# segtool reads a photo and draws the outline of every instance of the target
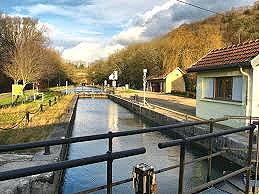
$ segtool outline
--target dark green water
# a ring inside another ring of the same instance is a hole
[[[73,137],[103,133],[110,131],[123,131],[144,128],[155,125],[150,123],[117,104],[107,99],[79,99],[73,133]],[[121,151],[135,148],[144,147],[148,150],[145,154],[117,160],[113,161],[113,181],[131,177],[132,167],[137,164],[144,162],[153,166],[158,169],[177,164],[179,164],[179,156],[180,154],[179,147],[174,147],[160,150],[156,145],[160,142],[164,142],[172,139],[172,138],[158,132],[150,133],[124,137],[114,138],[113,143],[113,147],[114,151]],[[68,169],[65,174],[63,190],[63,194],[70,194],[97,186],[106,184],[106,162],[96,164]],[[73,159],[102,154],[106,153],[108,140],[99,140],[96,141],[72,144],[70,145],[69,159]],[[205,161],[186,166],[185,171],[185,192],[197,185],[205,182],[207,170],[207,162]],[[177,193],[179,169],[175,169],[157,175],[158,185],[158,194]],[[230,171],[234,166],[228,162],[218,159],[213,160],[213,167],[212,171],[214,177],[221,175],[224,170]],[[202,155],[206,155],[205,151],[196,147],[189,147],[186,156],[187,161]],[[127,183],[113,188],[113,193],[117,194],[133,193],[132,187],[132,183]],[[95,193],[106,193],[106,190],[103,190]]]

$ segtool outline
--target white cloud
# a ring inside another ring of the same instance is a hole
[[[85,61],[89,63],[94,61],[98,59],[107,57],[114,52],[119,49],[123,48],[123,46],[119,45],[107,45],[107,46],[99,42],[94,42],[96,43],[90,42],[83,42],[72,48],[64,50],[64,51],[62,55],[63,58],[70,61]]]
[[[97,14],[98,17],[103,18],[107,17],[107,20],[111,19],[111,22],[118,21],[112,24],[118,23],[128,17],[128,22],[124,22],[124,29],[112,37],[110,43],[101,43],[99,39],[96,44],[93,44],[88,40],[71,49],[65,50],[62,57],[79,60],[80,56],[85,60],[90,62],[99,58],[107,57],[109,53],[114,52],[114,50],[123,48],[129,44],[132,43],[145,41],[166,33],[172,29],[184,23],[186,23],[204,18],[211,14],[211,13],[180,3],[175,0],[160,1],[152,2],[154,6],[148,10],[142,9],[143,12],[135,12],[134,16],[129,17],[130,13],[129,11],[134,11],[135,6],[143,6],[143,1],[131,1],[119,0],[119,2],[114,0],[106,1],[101,4],[100,0],[96,0],[95,4],[84,7],[84,11],[88,10],[92,15]],[[191,0],[187,1],[215,11],[222,11],[227,10],[235,6],[239,6],[253,3],[255,0],[219,0],[212,2],[209,0]],[[114,8],[111,3],[117,4],[119,7]],[[156,4],[161,3],[160,6]]]
[[[211,13],[179,2],[175,0],[168,0],[168,1],[158,6],[154,6],[151,10],[147,11],[143,14],[137,15],[131,22],[126,29],[112,37],[112,42],[115,44],[119,43],[125,45],[132,43],[145,41],[164,34],[184,23],[188,23],[192,21],[196,21],[211,15]],[[213,3],[209,0],[186,0],[186,1],[197,5],[201,5],[202,7],[216,11],[222,11],[227,10],[235,6],[239,6],[247,4],[252,4],[255,0],[230,0],[232,1],[220,0],[214,1]]]

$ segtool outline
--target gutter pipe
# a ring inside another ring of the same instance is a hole
[[[252,82],[251,77],[248,73],[244,72],[242,67],[240,67],[240,71],[242,75],[246,76],[248,81],[247,88],[247,105],[248,109],[247,107],[246,112],[247,116],[250,116],[251,118],[252,114],[252,104],[251,95],[252,97],[251,91],[252,93],[251,86],[252,86],[251,83]]]

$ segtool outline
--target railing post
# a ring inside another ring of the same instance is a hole
[[[212,152],[212,140],[211,138],[207,141],[209,141],[208,150],[208,155],[209,155],[208,159],[208,163],[207,178],[207,182],[210,182],[211,178],[212,162],[212,156],[211,158]],[[210,131],[208,132],[213,133],[214,121],[215,120],[211,118],[210,121]]]
[[[186,143],[185,141],[181,144],[180,149],[180,164],[179,175],[178,190],[178,194],[183,194],[184,186],[184,171],[185,155]]]
[[[43,110],[43,106],[44,105],[40,104],[40,109],[41,113]]]
[[[29,115],[30,115],[29,111],[26,111],[25,115],[26,117],[27,122],[29,123],[30,120]]]
[[[45,146],[45,150],[44,155],[50,155],[50,146]]]
[[[245,193],[248,194],[249,194],[250,187],[250,183],[251,169],[251,163],[252,155],[253,141],[252,143],[254,128],[251,128],[249,131],[249,142],[247,156],[247,165],[246,165],[248,168],[246,175],[246,180]]]
[[[257,127],[256,143],[256,158],[255,173],[255,182],[253,190],[253,194],[255,194],[257,187],[258,189],[257,185],[258,177],[257,179],[258,175],[258,167],[259,155],[258,151],[259,153],[259,144],[258,139],[259,141],[258,137],[259,139],[259,121],[253,121],[253,125],[254,123]]]
[[[107,194],[112,194],[112,162],[113,162],[110,156],[109,159],[107,162]],[[112,152],[112,141],[113,137],[112,136],[112,132],[110,132],[112,131],[108,132],[109,136],[109,149],[107,153],[108,154],[111,156]]]

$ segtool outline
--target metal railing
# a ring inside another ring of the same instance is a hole
[[[212,145],[211,147],[212,142],[211,139],[214,138],[221,136],[245,131],[249,131],[249,139],[248,148],[247,161],[246,166],[236,171],[224,176],[214,180],[211,180],[211,158],[209,158],[208,172],[207,177],[207,183],[204,184],[196,187],[189,192],[187,193],[195,193],[207,188],[220,182],[226,179],[230,178],[239,174],[245,171],[247,172],[246,175],[246,181],[245,194],[249,194],[249,187],[251,172],[251,170],[252,142],[253,133],[255,128],[255,125],[252,125],[248,126],[235,129],[224,131],[211,133],[192,137],[185,138],[169,141],[170,142],[159,143],[158,146],[161,149],[170,147],[175,146],[180,146],[180,164],[178,188],[178,194],[180,194],[184,193],[184,173],[185,157],[186,145],[187,145],[193,142],[208,139],[210,140],[210,145],[208,153],[210,156],[212,152]]]
[[[250,166],[251,162],[251,136],[255,127],[253,125],[236,129],[213,133],[213,125],[217,122],[226,120],[226,118],[222,118],[220,119],[193,122],[179,123],[156,127],[119,132],[110,132],[102,134],[87,136],[67,138],[19,144],[7,145],[0,145],[0,152],[6,152],[41,147],[49,148],[49,146],[67,144],[90,141],[105,139],[108,139],[108,149],[105,154],[73,160],[62,161],[51,164],[37,166],[15,170],[11,170],[0,172],[0,181],[32,175],[47,172],[64,169],[107,161],[107,184],[79,192],[80,193],[92,192],[103,189],[107,189],[108,194],[112,194],[112,187],[121,184],[132,181],[132,178],[130,178],[114,182],[112,178],[113,160],[121,158],[142,154],[146,152],[144,147],[135,149],[117,152],[113,152],[113,138],[132,135],[154,132],[158,131],[160,132],[168,130],[205,124],[209,124],[211,133],[192,137],[179,139],[164,143],[160,143],[158,147],[163,148],[172,146],[181,145],[181,151],[180,164],[178,165],[171,166],[155,171],[156,174],[180,167],[179,182],[179,193],[183,193],[183,182],[184,164],[189,164],[207,159],[209,162],[209,168],[207,178],[208,184],[212,182],[210,181],[211,171],[211,159],[227,151],[221,151],[217,153],[212,153],[212,142],[210,145],[208,155],[189,161],[185,161],[185,157],[184,157],[186,145],[192,142],[207,139],[209,139],[223,135],[250,130],[249,143],[249,154],[247,166],[243,169],[250,172],[251,168]]]

